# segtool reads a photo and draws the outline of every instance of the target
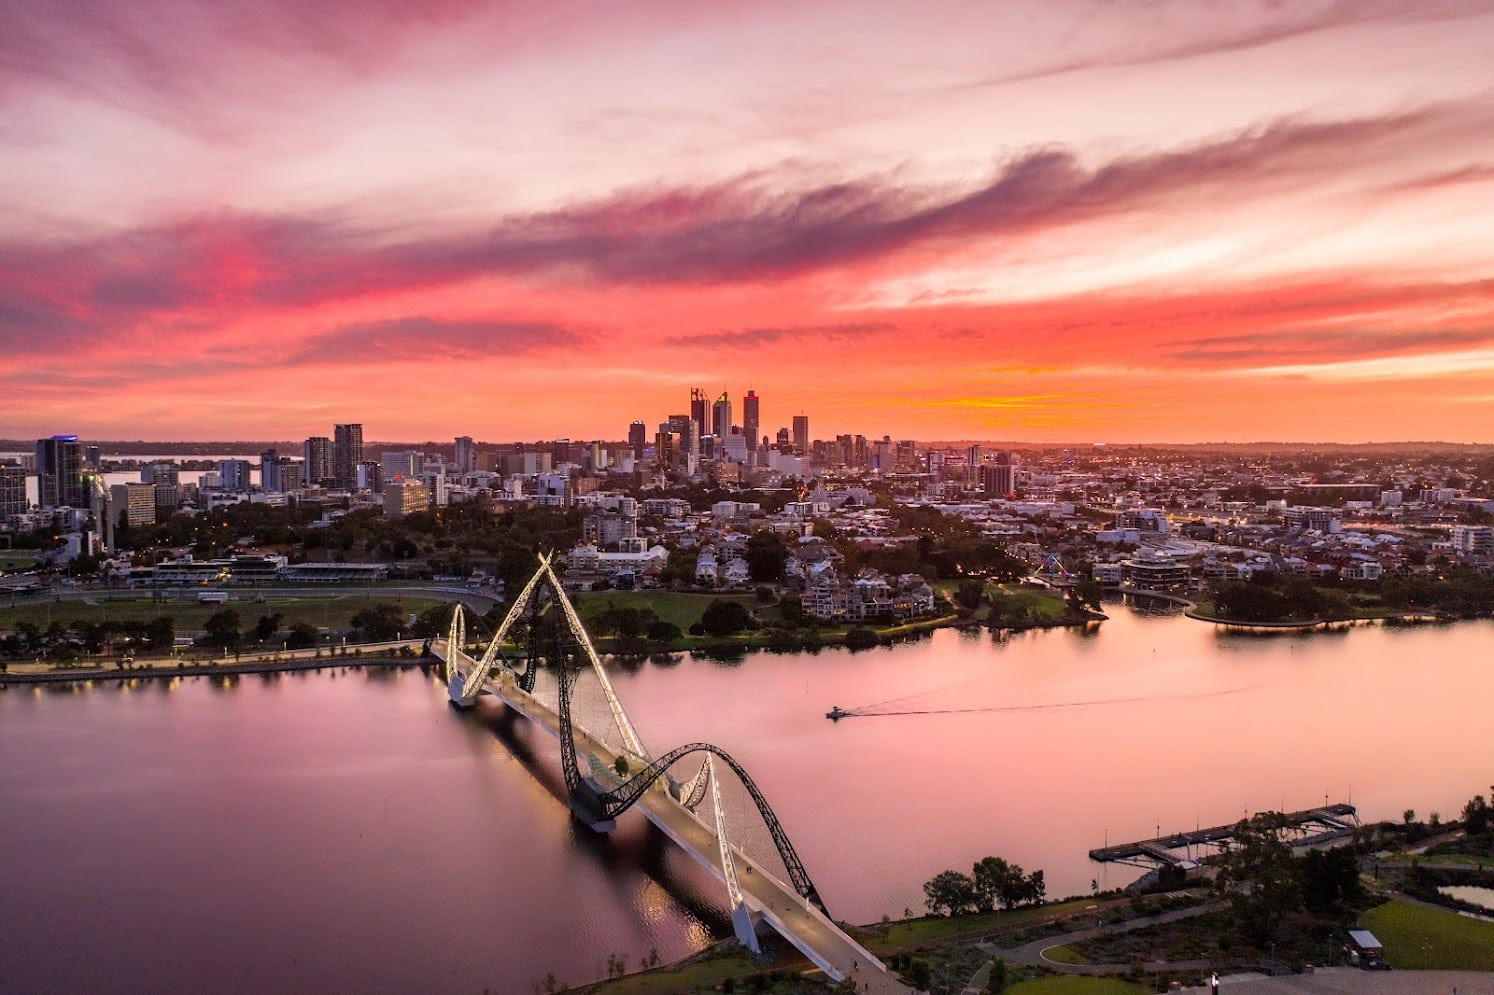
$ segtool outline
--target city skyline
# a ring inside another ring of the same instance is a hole
[[[910,10],[892,5],[431,5],[369,4],[355,20],[331,5],[39,5],[0,10],[0,76],[7,88],[0,243],[0,437],[298,440],[354,417],[380,427],[380,438],[622,438],[635,418],[652,427],[687,407],[691,391],[763,399],[760,436],[812,415],[815,434],[1073,443],[1494,441],[1494,246],[1486,237],[1494,180],[1483,137],[1494,117],[1494,70],[1485,53],[1494,15],[1483,3],[1161,4],[1141,9],[1072,2]]]

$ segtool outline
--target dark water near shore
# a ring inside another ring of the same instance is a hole
[[[719,886],[632,815],[606,840],[574,829],[556,795],[559,775],[555,741],[488,708],[468,717],[450,711],[435,680],[416,670],[316,674],[0,691],[0,990],[219,990],[531,991],[548,971],[570,983],[603,976],[608,955],[679,957],[722,931]],[[1122,883],[1131,876],[1088,863],[1088,848],[1264,810],[1352,799],[1366,818],[1397,818],[1405,807],[1452,817],[1470,795],[1488,789],[1488,712],[1494,700],[1494,622],[1262,638],[1217,636],[1209,625],[1115,608],[1098,633],[1032,632],[1005,639],[943,630],[922,641],[865,653],[757,654],[734,666],[695,660],[613,673],[618,692],[653,752],[702,738],[731,750],[766,792],[835,916],[861,922],[919,907],[923,879],[993,853],[1046,872],[1051,897]],[[827,722],[826,709],[876,704],[891,715]]]

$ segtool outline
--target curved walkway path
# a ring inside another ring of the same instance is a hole
[[[1043,954],[1048,949],[1097,937],[1112,935],[1200,916],[1227,908],[1227,902],[1215,901],[1191,907],[1138,918],[1115,924],[1098,926],[1036,940],[1015,948],[993,951],[1000,953],[1008,962],[1043,968],[1064,974],[1095,975],[1122,974],[1131,968],[1130,963],[1092,964],[1070,964],[1049,960]],[[1208,960],[1145,962],[1146,971],[1193,970],[1207,969]]]

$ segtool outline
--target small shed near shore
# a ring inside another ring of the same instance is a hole
[[[1385,964],[1383,946],[1370,930],[1353,929],[1348,931],[1349,939],[1348,947],[1351,960],[1360,967],[1376,967]]]

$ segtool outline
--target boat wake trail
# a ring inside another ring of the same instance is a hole
[[[1208,692],[1152,695],[1024,704],[955,707],[893,708],[885,707],[905,699],[893,699],[888,701],[841,711],[841,717],[886,717],[899,716],[1026,712],[1173,701],[1199,700],[1239,694],[1257,689],[1259,684]]]

